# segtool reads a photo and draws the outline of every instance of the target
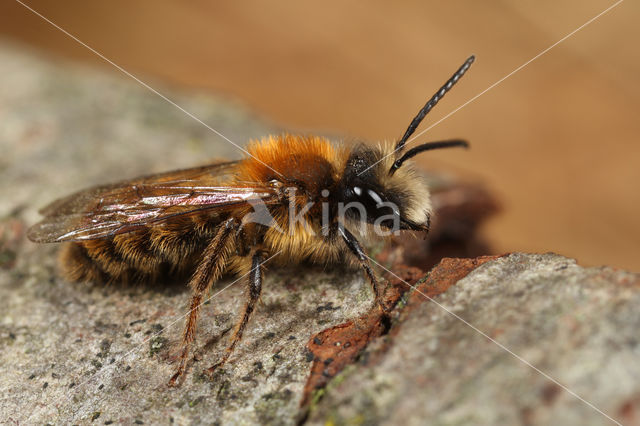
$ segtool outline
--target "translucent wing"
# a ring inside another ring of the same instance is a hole
[[[260,200],[266,203],[273,201],[276,192],[270,187],[260,183],[234,184],[230,186],[229,182],[237,167],[238,162],[229,162],[142,177],[118,183],[90,188],[55,201],[41,210],[44,219],[29,229],[28,238],[36,242],[54,242],[87,240],[107,237],[133,231],[142,226],[205,210],[228,210]]]

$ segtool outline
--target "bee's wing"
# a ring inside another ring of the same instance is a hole
[[[210,165],[178,170],[157,174],[143,176],[128,180],[105,185],[95,186],[56,200],[38,211],[42,216],[61,216],[72,213],[77,213],[83,208],[86,212],[90,203],[106,194],[113,198],[118,197],[124,199],[134,190],[136,185],[163,185],[174,187],[187,186],[196,182],[213,186],[220,186],[231,178],[239,162],[233,162],[217,163]]]
[[[237,161],[212,165],[142,177],[128,181],[90,188],[55,201],[39,211],[46,217],[28,230],[28,238],[36,242],[54,242],[87,240],[107,237],[133,231],[142,226],[167,220],[179,216],[207,210],[220,212],[258,201],[269,202],[273,200],[276,194],[272,188],[261,183],[235,184],[228,184],[237,166]]]

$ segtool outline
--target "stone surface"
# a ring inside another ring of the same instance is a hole
[[[191,424],[400,423],[607,423],[606,418],[410,288],[403,280],[529,361],[619,421],[631,424],[638,421],[640,396],[639,287],[637,275],[605,268],[583,268],[558,255],[515,255],[467,260],[445,259],[426,275],[443,254],[476,256],[488,250],[475,235],[477,224],[496,210],[496,203],[480,188],[431,177],[440,216],[430,239],[399,239],[388,247],[371,247],[377,261],[398,275],[388,275],[387,303],[396,307],[388,320],[371,308],[372,295],[360,272],[303,265],[267,270],[262,301],[230,363],[211,380],[199,374],[219,359],[242,299],[242,284],[229,277],[215,285],[200,321],[194,360],[178,389],[165,386],[176,365],[175,358],[189,295],[183,283],[159,287],[86,286],[66,282],[56,276],[56,245],[34,245],[25,239],[26,228],[38,219],[37,209],[53,199],[90,185],[158,171],[202,164],[215,157],[238,158],[242,152],[164,100],[131,81],[83,67],[54,63],[0,44],[0,151],[0,422],[28,424],[104,423]],[[275,129],[231,101],[157,88],[239,145]]]
[[[334,378],[318,403],[311,408],[310,423],[357,424],[387,423],[392,424],[612,424],[611,420],[570,393],[568,389],[623,424],[638,424],[640,420],[640,309],[640,275],[607,268],[582,268],[570,259],[556,255],[513,254],[483,263],[431,302],[419,292],[412,292],[405,307],[398,313],[387,335],[368,347],[361,361]],[[433,269],[427,279],[418,289],[426,294],[468,261],[446,259]],[[528,362],[567,388],[562,388],[522,361]]]

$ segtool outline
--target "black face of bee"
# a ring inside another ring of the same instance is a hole
[[[402,229],[415,229],[401,215],[407,201],[404,193],[386,191],[378,180],[376,170],[369,167],[379,161],[381,154],[374,149],[364,146],[359,146],[350,155],[342,178],[339,184],[337,197],[342,204],[345,217],[374,224],[391,229],[395,228]]]

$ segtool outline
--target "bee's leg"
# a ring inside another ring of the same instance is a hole
[[[244,311],[236,327],[230,343],[220,361],[205,371],[207,374],[211,374],[218,368],[224,365],[232,353],[236,345],[241,339],[245,329],[261,293],[263,275],[262,270],[263,256],[261,252],[257,250],[252,258],[251,269],[248,282],[246,298],[247,299]]]
[[[353,234],[346,229],[342,224],[338,224],[338,231],[341,236],[352,253],[356,256],[369,279],[375,295],[375,302],[380,309],[385,313],[386,311],[383,300],[383,289],[378,281],[366,255],[360,244]]]
[[[199,308],[200,308],[204,296],[209,290],[212,284],[219,279],[223,272],[226,265],[227,259],[233,247],[234,233],[236,225],[234,218],[230,218],[221,225],[213,238],[206,248],[203,254],[202,260],[198,266],[189,284],[192,290],[192,295],[189,314],[182,340],[182,351],[180,357],[180,363],[176,372],[170,380],[169,385],[173,387],[179,377],[184,373],[189,353],[190,346],[194,340]]]

